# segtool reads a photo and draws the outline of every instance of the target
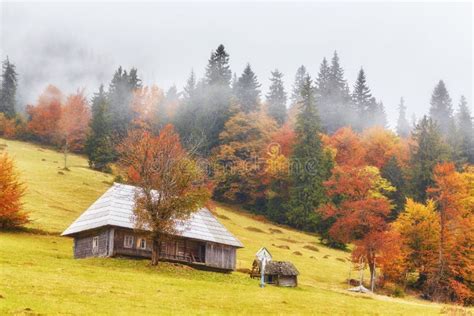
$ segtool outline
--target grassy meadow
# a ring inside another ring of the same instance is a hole
[[[151,267],[148,261],[116,258],[97,258],[76,260],[72,258],[72,239],[58,236],[68,225],[111,185],[113,176],[96,172],[88,169],[86,158],[71,155],[69,159],[70,171],[62,171],[62,154],[49,149],[26,143],[0,139],[0,144],[6,144],[5,150],[13,157],[27,187],[24,205],[32,220],[25,232],[0,232],[0,315],[49,315],[54,314],[81,315],[178,314],[307,314],[330,315],[436,315],[446,313],[470,313],[471,311],[428,302],[411,297],[395,298],[379,295],[354,294],[346,291],[351,264],[348,260],[350,253],[327,248],[318,243],[318,239],[314,236],[271,224],[224,205],[218,205],[214,211],[219,220],[244,243],[245,248],[238,250],[237,269],[250,269],[256,251],[263,246],[269,249],[275,260],[288,260],[293,262],[300,272],[298,288],[281,288],[270,286],[260,289],[257,280],[250,279],[247,274],[238,271],[227,274],[196,270],[191,267],[162,262],[158,267]],[[352,277],[357,278],[356,272],[352,272]]]

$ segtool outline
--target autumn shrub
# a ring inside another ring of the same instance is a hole
[[[2,113],[0,113],[0,136],[3,137],[11,139],[15,137],[15,125],[14,121],[15,120],[9,119]]]
[[[5,153],[0,156],[0,229],[7,229],[22,226],[28,222],[28,215],[23,211],[21,199],[24,195],[25,189],[24,185],[20,182],[18,173],[15,169],[13,162]]]

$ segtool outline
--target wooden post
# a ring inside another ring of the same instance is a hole
[[[264,275],[265,275],[265,271],[266,259],[264,258],[261,262],[261,278],[260,287],[263,288],[264,288],[265,284]]]

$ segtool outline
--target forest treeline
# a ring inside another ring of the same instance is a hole
[[[323,59],[318,73],[313,79],[304,66],[298,67],[291,92],[285,90],[282,73],[277,70],[271,71],[269,91],[263,96],[258,79],[249,63],[238,77],[229,67],[229,55],[222,44],[210,55],[203,79],[198,77],[192,71],[182,92],[173,86],[165,92],[157,86],[143,86],[136,69],[117,68],[107,88],[102,85],[89,101],[81,90],[66,96],[56,86],[48,85],[35,104],[26,106],[26,113],[16,113],[15,98],[17,79],[14,65],[7,59],[3,64],[2,87],[0,97],[0,136],[38,142],[63,149],[67,169],[67,152],[86,153],[91,168],[108,172],[121,157],[119,147],[139,131],[159,137],[164,129],[170,134],[178,133],[181,143],[205,171],[214,200],[240,205],[275,222],[318,234],[322,242],[332,247],[343,248],[350,243],[354,244],[353,261],[369,267],[374,285],[419,290],[428,299],[472,304],[474,299],[473,252],[474,228],[474,134],[472,117],[465,98],[461,97],[456,109],[444,82],[440,80],[435,86],[431,97],[429,113],[419,120],[408,121],[404,98],[400,100],[396,133],[388,129],[383,103],[372,95],[362,68],[351,90],[336,52],[330,60]],[[375,278],[376,268],[383,272]]]

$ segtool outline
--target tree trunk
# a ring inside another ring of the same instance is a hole
[[[68,143],[66,140],[64,148],[64,170],[65,170],[69,169],[67,167],[67,161],[68,147]]]
[[[373,291],[375,279],[375,254],[374,256],[370,250],[368,254],[367,253],[368,264],[370,272],[370,286],[372,291]]]
[[[154,236],[152,240],[152,252],[151,265],[155,266],[158,265],[159,261],[159,254],[161,246],[161,241],[159,237],[155,236]]]

